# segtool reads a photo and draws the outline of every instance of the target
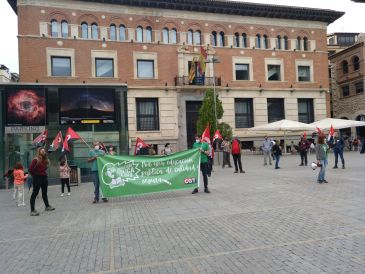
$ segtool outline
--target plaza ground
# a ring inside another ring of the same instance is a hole
[[[330,163],[327,173],[328,184],[316,184],[317,172],[307,167],[299,167],[299,156],[283,156],[280,170],[274,170],[273,166],[263,166],[263,157],[258,155],[244,155],[243,164],[247,174],[233,174],[233,169],[216,167],[209,183],[212,193],[191,195],[189,191],[181,191],[112,199],[109,203],[91,204],[93,185],[88,183],[73,188],[71,197],[60,197],[60,186],[49,187],[49,201],[57,209],[53,212],[44,212],[44,206],[40,194],[35,205],[42,214],[38,217],[29,217],[29,196],[27,192],[27,208],[17,208],[12,198],[12,191],[0,191],[0,273],[217,273],[365,273],[365,155],[349,151],[345,155],[347,169],[332,170],[334,156],[330,154]],[[311,154],[309,163],[315,158]]]

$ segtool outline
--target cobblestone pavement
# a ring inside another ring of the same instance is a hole
[[[85,184],[72,188],[72,196],[60,197],[60,186],[49,187],[49,198],[56,211],[44,212],[41,196],[37,200],[37,206],[41,213],[39,217],[29,217],[29,200],[26,208],[17,208],[14,204],[11,191],[0,191],[0,273],[202,273],[365,273],[365,155],[350,152],[345,154],[347,169],[332,170],[334,156],[330,154],[330,163],[327,174],[328,184],[316,184],[317,172],[307,167],[298,167],[299,156],[283,156],[280,170],[274,170],[272,166],[263,166],[262,156],[245,155],[242,161],[247,174],[233,174],[233,169],[216,166],[210,181],[211,194],[201,193],[192,196],[189,191],[181,191],[113,199],[109,203],[91,204],[93,184]],[[315,158],[311,154],[310,163]]]

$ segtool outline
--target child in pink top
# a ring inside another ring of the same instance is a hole
[[[61,181],[61,186],[62,184],[61,191],[61,195],[63,198],[64,194],[64,190],[65,184],[67,185],[68,193],[67,195],[69,196],[71,195],[70,188],[70,183],[69,185],[70,177],[70,170],[71,170],[67,163],[67,161],[63,159],[64,160],[61,160],[59,168]]]
[[[24,199],[24,187],[25,179],[26,179],[28,175],[24,174],[24,169],[21,163],[19,162],[17,162],[14,167],[13,175],[14,177],[14,182],[15,194],[17,206],[25,206]]]

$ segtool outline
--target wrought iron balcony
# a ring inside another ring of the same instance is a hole
[[[186,86],[190,85],[201,86],[213,86],[215,82],[216,87],[217,86],[221,86],[221,77],[196,77],[192,80],[194,81],[189,82],[189,77],[187,76],[184,76],[180,77],[175,77],[175,86]]]

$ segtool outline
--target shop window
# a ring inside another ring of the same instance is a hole
[[[137,77],[140,78],[154,78],[154,60],[137,60]]]
[[[269,98],[267,99],[268,115],[268,122],[270,123],[282,120],[283,119],[285,119],[284,100],[285,99],[279,98]]]
[[[84,39],[88,39],[88,24],[84,22],[81,24],[81,37]]]
[[[239,99],[235,99],[235,127],[238,128],[250,128],[254,126],[253,103],[253,99],[251,98],[241,98]]]
[[[236,80],[250,80],[249,69],[249,64],[235,64],[235,72]]]
[[[298,66],[298,81],[301,82],[309,82],[311,81],[310,72],[310,66]]]
[[[119,40],[121,41],[125,41],[126,39],[126,27],[124,25],[120,25],[119,28]]]
[[[158,99],[156,98],[137,98],[136,100],[137,118],[137,131],[158,131],[159,129],[159,116]]]
[[[307,124],[314,122],[314,114],[313,99],[298,99],[298,121],[304,123],[309,123]]]
[[[268,81],[281,81],[281,66],[279,65],[268,65],[267,68],[268,77]]]
[[[51,56],[51,75],[54,76],[71,76],[71,58],[69,57]]]
[[[116,27],[113,23],[111,26],[110,24],[110,31],[109,29],[110,33],[110,40],[116,41],[114,40],[116,40]]]
[[[349,96],[350,94],[350,89],[349,85],[345,85],[347,86],[342,86],[342,96],[345,97]]]
[[[58,37],[58,22],[56,20],[52,20],[51,23],[51,37]]]
[[[91,35],[92,39],[96,40],[99,39],[98,30],[98,25],[95,23],[94,22],[91,26]]]
[[[62,38],[68,38],[68,25],[67,21],[62,21],[61,24],[61,28]]]
[[[95,71],[96,77],[114,77],[114,61],[113,59],[101,58],[96,58],[95,61]]]

